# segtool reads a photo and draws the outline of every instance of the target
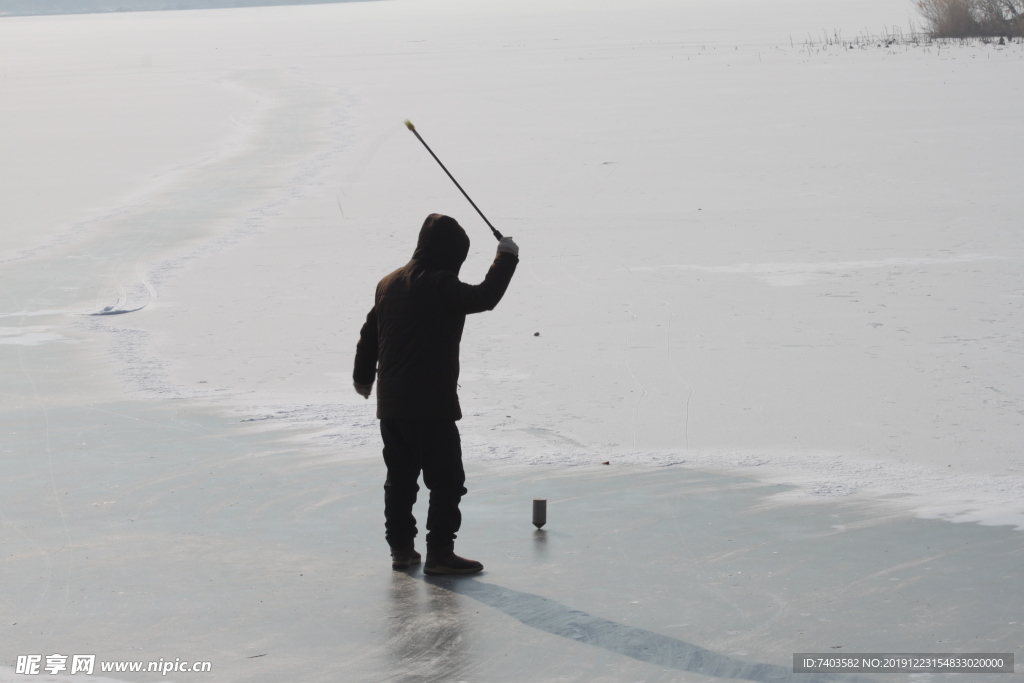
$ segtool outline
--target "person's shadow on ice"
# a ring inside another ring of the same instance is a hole
[[[778,683],[797,680],[808,683],[831,681],[847,683],[870,683],[870,679],[853,675],[794,673],[789,667],[740,660],[655,632],[622,624],[571,608],[548,598],[507,588],[471,577],[434,577],[422,575],[402,575],[420,579],[427,584],[451,594],[465,596],[498,610],[532,628],[619,654],[639,661],[673,669],[726,679],[753,681],[757,683]]]

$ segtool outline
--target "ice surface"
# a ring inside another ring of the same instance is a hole
[[[6,282],[18,282],[0,316],[41,316],[52,333],[82,341],[68,366],[93,368],[93,392],[199,399],[264,426],[296,424],[338,457],[367,455],[376,448],[371,409],[347,387],[352,347],[378,278],[408,258],[421,216],[438,210],[462,218],[475,238],[465,277],[481,277],[494,245],[462,197],[400,124],[409,116],[488,214],[523,245],[523,266],[500,309],[470,321],[462,355],[468,457],[513,463],[674,462],[726,467],[756,461],[759,475],[802,485],[804,494],[903,494],[921,512],[1020,525],[1021,476],[1020,261],[1019,122],[1022,45],[881,46],[847,49],[820,43],[906,22],[905,7],[781,1],[769,3],[382,3],[5,19],[4,55],[12,71],[3,124],[24,133],[6,138],[4,187]]]
[[[467,579],[425,579],[420,570],[393,573],[381,533],[382,464],[377,458],[339,463],[301,446],[286,447],[237,423],[170,401],[77,406],[16,412],[20,458],[7,466],[4,483],[5,549],[1,654],[7,662],[24,653],[94,653],[102,661],[211,660],[212,675],[179,675],[174,680],[281,681],[301,672],[302,681],[420,681],[825,680],[788,673],[796,651],[1021,651],[1019,571],[1024,536],[1007,528],[957,524],[884,512],[874,505],[832,499],[814,511],[771,502],[786,487],[680,467],[535,467],[514,471],[488,464],[471,464],[459,550],[484,562],[486,573]],[[548,525],[540,532],[530,524],[534,497],[548,498]],[[158,680],[158,675],[109,675],[122,680]],[[35,439],[49,420],[51,441]],[[908,680],[895,674],[871,680]]]
[[[691,679],[671,653],[691,645],[748,665],[784,666],[791,652],[885,632],[857,647],[1014,647],[1013,557],[1019,533],[941,520],[1024,526],[1020,220],[1024,45],[821,45],[908,22],[909,4],[796,0],[696,2],[400,0],[303,6],[0,19],[1,104],[0,169],[0,355],[4,478],[3,661],[25,652],[94,647],[112,659],[210,652],[220,679],[279,680],[297,662],[315,662],[307,680],[336,680],[338,671],[364,672],[366,680],[566,680]],[[485,226],[407,130],[408,117],[498,228],[521,244],[522,265],[498,309],[469,319],[463,346],[462,435],[472,470],[465,539],[493,573],[457,587],[381,571],[378,437],[372,405],[350,390],[351,354],[377,280],[409,258],[422,217],[435,210],[460,218],[474,240],[464,278],[482,278],[495,246]],[[744,559],[736,571],[760,572],[788,539],[793,582],[731,592],[701,584],[717,557]],[[737,555],[713,543],[688,553],[697,527],[732,516]],[[546,546],[530,534],[528,501],[550,499]],[[594,647],[565,636],[576,610],[601,632]],[[622,648],[657,641],[670,659],[636,659]],[[424,609],[403,621],[386,619],[383,599]],[[550,623],[500,606],[552,604]],[[545,560],[542,552],[579,553],[598,537],[606,554]],[[691,602],[630,608],[685,587]],[[439,626],[446,641],[417,641],[418,623]],[[413,652],[411,669],[394,672],[394,652]],[[950,553],[919,565],[934,541]],[[831,627],[796,616],[828,611]],[[318,584],[287,583],[316,567]],[[526,670],[500,668],[505,652]]]

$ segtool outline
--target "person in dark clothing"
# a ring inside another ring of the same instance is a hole
[[[367,399],[377,380],[377,415],[384,445],[383,454],[387,470],[385,485],[385,535],[392,552],[392,567],[400,570],[418,563],[421,558],[413,547],[417,529],[412,510],[417,496],[420,471],[430,494],[426,529],[427,556],[423,572],[430,574],[461,574],[481,571],[483,564],[454,555],[454,541],[461,524],[460,499],[466,492],[460,438],[456,423],[463,416],[458,398],[459,350],[466,315],[493,309],[502,298],[518,264],[518,246],[507,236],[499,241],[496,256],[483,282],[477,286],[461,282],[457,275],[469,251],[470,239],[454,218],[433,213],[424,221],[412,260],[380,281],[376,287],[375,304],[368,314],[357,345],[353,378],[356,391]]]

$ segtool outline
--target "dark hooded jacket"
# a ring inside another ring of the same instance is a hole
[[[504,295],[518,263],[518,256],[499,251],[482,284],[472,285],[460,282],[458,273],[468,253],[470,241],[462,227],[451,217],[432,213],[423,224],[412,260],[380,281],[376,289],[375,304],[368,314],[357,345],[353,378],[356,383],[369,385],[377,378],[377,418],[459,420],[462,416],[457,394],[459,371],[459,348],[466,315],[493,309]]]

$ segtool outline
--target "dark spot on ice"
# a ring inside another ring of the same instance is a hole
[[[534,335],[535,337],[539,337],[540,335],[540,333],[539,332],[535,332]]]
[[[108,306],[98,312],[87,314],[91,316],[102,316],[119,315],[136,312],[142,310],[146,305],[137,308],[129,309],[116,309],[115,306]]]

